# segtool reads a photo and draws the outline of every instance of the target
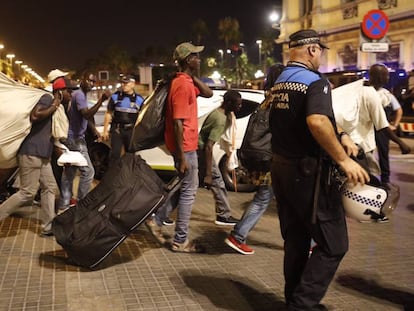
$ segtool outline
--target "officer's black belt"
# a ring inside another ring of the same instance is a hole
[[[134,127],[134,123],[115,123],[112,125],[116,128],[126,129],[130,129],[130,128]]]
[[[273,160],[277,161],[277,162],[286,164],[295,165],[299,163],[300,163],[303,158],[302,157],[296,158],[288,158],[283,156],[279,154],[273,153]]]

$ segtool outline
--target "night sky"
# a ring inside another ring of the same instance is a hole
[[[0,9],[0,42],[6,46],[1,55],[4,59],[6,53],[14,53],[17,59],[21,59],[41,75],[46,75],[51,69],[58,68],[75,70],[83,65],[87,59],[95,57],[105,51],[108,46],[116,45],[128,51],[131,56],[151,45],[156,46],[164,46],[172,49],[179,43],[191,40],[191,25],[200,17],[208,23],[210,34],[203,43],[207,47],[224,48],[224,43],[217,40],[217,31],[218,21],[226,17],[237,17],[249,57],[254,61],[255,42],[266,27],[270,28],[269,13],[275,8],[280,8],[281,0],[133,0],[97,1],[83,0],[55,1],[45,0],[34,1],[22,0],[3,0]],[[114,3],[108,6],[107,1]]]

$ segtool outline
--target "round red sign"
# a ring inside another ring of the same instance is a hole
[[[387,15],[383,11],[379,10],[370,10],[364,17],[362,24],[362,30],[365,35],[366,36],[371,39],[379,39],[383,38],[386,34],[389,28],[389,21]]]

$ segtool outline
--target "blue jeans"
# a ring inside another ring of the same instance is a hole
[[[60,208],[65,208],[69,207],[70,200],[73,195],[73,183],[77,170],[81,171],[80,172],[80,176],[77,195],[77,199],[80,200],[84,198],[88,193],[90,189],[94,176],[95,172],[91,161],[89,156],[87,147],[85,139],[81,138],[73,139],[69,137],[66,143],[69,149],[73,151],[78,151],[84,156],[87,161],[88,165],[79,167],[77,166],[65,166],[62,175],[61,185],[61,189]]]
[[[237,241],[241,243],[245,243],[248,234],[256,224],[259,220],[262,215],[268,207],[273,197],[273,191],[271,185],[260,185],[252,201],[249,206],[245,211],[243,215],[241,220],[236,224],[234,228],[231,232],[231,234]]]
[[[183,243],[186,241],[188,235],[190,218],[199,183],[198,174],[198,159],[196,151],[192,151],[184,153],[188,166],[189,166],[182,180],[177,203],[177,216],[175,230],[174,242]],[[167,200],[157,211],[155,217],[155,221],[158,225],[162,225],[162,221],[167,218],[171,211],[175,208],[173,200]],[[178,162],[174,156],[175,166],[178,170]]]
[[[213,158],[212,163],[212,181],[211,190],[213,194],[215,201],[215,210],[217,215],[221,217],[228,218],[231,214],[230,204],[228,198],[226,187],[220,170],[217,165]]]

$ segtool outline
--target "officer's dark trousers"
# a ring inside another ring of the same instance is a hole
[[[310,173],[304,173],[299,160],[289,160],[274,154],[272,166],[272,183],[277,202],[282,235],[284,239],[284,259],[285,297],[289,310],[311,310],[319,304],[326,292],[344,255],[348,249],[348,241],[346,223],[339,190],[336,185],[329,186],[327,178],[328,166],[323,165],[319,197],[316,224],[312,224],[311,220],[316,172],[316,168]],[[309,252],[312,238],[317,244],[309,258]]]
[[[390,173],[389,152],[389,138],[386,134],[385,131],[376,131],[375,134],[377,149],[379,159],[379,163],[381,171],[381,182],[384,183],[388,183],[390,180]]]
[[[111,145],[110,162],[113,163],[118,159],[121,157],[122,152],[123,148],[126,153],[129,149],[130,142],[132,135],[133,127],[123,128],[118,126],[114,126],[113,128],[112,126],[110,131],[111,137]]]

